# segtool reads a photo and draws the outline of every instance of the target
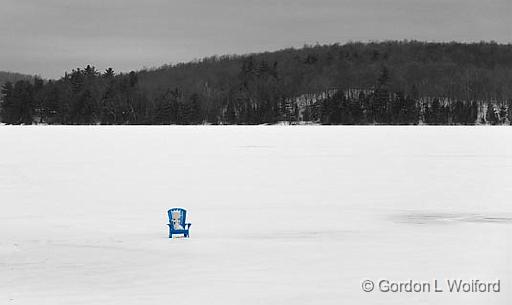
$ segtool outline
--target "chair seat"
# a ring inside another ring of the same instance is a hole
[[[189,229],[174,229],[171,224],[167,224],[170,228],[170,232],[175,233],[184,233],[189,231]]]
[[[175,233],[184,233],[189,231],[188,229],[178,230],[171,229],[170,232]]]

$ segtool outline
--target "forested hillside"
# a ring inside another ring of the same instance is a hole
[[[40,122],[55,124],[252,124],[302,121],[333,124],[509,124],[512,117],[512,46],[493,43],[433,43],[401,41],[396,42],[360,43],[308,46],[301,48],[238,56],[215,56],[191,62],[117,75],[111,68],[101,73],[91,66],[71,71],[57,81],[44,82],[40,80],[8,83],[3,86],[2,121],[12,124]]]

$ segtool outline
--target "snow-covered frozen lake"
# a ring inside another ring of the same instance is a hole
[[[2,127],[0,134],[0,304],[54,305],[59,304],[191,304],[196,305],[323,304],[512,304],[512,128],[500,127],[328,127],[324,126],[192,127]],[[365,280],[424,281],[455,279],[501,282],[501,293],[403,293],[363,292],[360,284]],[[168,239],[166,210],[172,207],[185,207],[192,223],[190,239]]]

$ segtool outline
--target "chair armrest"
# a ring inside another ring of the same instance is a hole
[[[188,229],[190,228],[191,224],[192,223],[185,223],[185,228]]]

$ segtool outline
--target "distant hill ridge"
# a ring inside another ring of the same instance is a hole
[[[499,100],[512,98],[512,48],[512,44],[500,44],[493,42],[465,43],[451,42],[390,41],[382,42],[352,42],[344,44],[307,45],[302,48],[289,48],[276,51],[239,55],[212,56],[187,63],[182,63],[143,70],[137,73],[140,85],[153,96],[160,95],[169,89],[180,88],[185,95],[200,94],[208,90],[212,95],[228,90],[240,82],[247,83],[273,78],[277,79],[283,96],[292,97],[311,92],[320,92],[328,88],[372,88],[378,85],[384,67],[387,71],[384,80],[391,91],[401,91],[407,94],[417,94],[423,96],[444,96],[463,99],[481,99],[494,98]]]
[[[23,74],[19,73],[3,71],[0,71],[0,88],[4,83],[9,82],[15,83],[16,81],[23,80],[32,80],[33,78],[33,76]]]

